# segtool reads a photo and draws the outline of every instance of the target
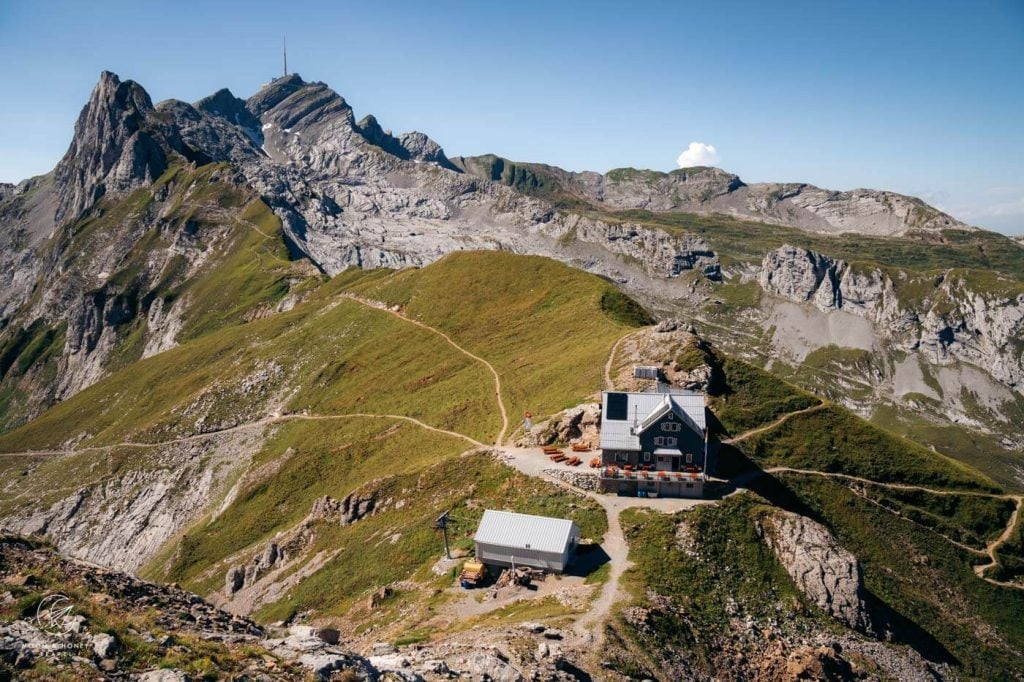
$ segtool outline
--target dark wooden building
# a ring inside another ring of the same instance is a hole
[[[706,400],[704,395],[658,385],[658,390],[649,392],[604,392],[601,437],[602,462],[601,485],[603,490],[625,495],[702,497],[708,462],[706,419]]]

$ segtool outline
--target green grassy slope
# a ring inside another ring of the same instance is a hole
[[[699,680],[717,676],[727,677],[732,663],[727,649],[741,650],[748,656],[764,656],[765,644],[740,637],[732,628],[736,615],[762,623],[777,622],[787,635],[797,635],[810,630],[839,631],[838,625],[806,601],[769,549],[758,536],[754,523],[757,515],[773,508],[753,495],[729,498],[716,507],[700,507],[684,514],[669,515],[631,509],[621,516],[634,564],[624,579],[634,601],[650,609],[642,625],[620,618],[612,627],[638,643],[654,665],[645,665],[629,659],[613,661],[616,669],[635,678],[664,674],[666,678],[692,676]],[[682,541],[677,536],[678,524],[686,523]]]
[[[500,508],[572,518],[578,522],[584,537],[601,537],[606,529],[606,519],[600,506],[537,480],[523,477],[483,454],[461,459],[450,459],[417,473],[391,476],[380,484],[381,496],[407,500],[403,509],[391,509],[345,528],[324,524],[312,551],[338,552],[316,573],[293,590],[290,596],[259,611],[258,618],[269,621],[284,618],[299,610],[314,609],[323,615],[368,625],[378,621],[383,614],[368,613],[363,603],[369,594],[398,580],[410,579],[433,588],[451,586],[451,576],[446,574],[439,579],[429,570],[442,554],[441,533],[432,529],[432,521],[447,509],[457,520],[451,533],[453,548],[467,550],[472,547],[472,536],[484,508]],[[432,590],[426,589],[423,594],[405,593],[394,599],[408,605],[419,605]],[[415,628],[431,614],[417,613],[403,625],[408,629]]]
[[[462,546],[485,505],[577,518],[586,535],[600,538],[606,527],[600,508],[547,484],[525,478],[485,456],[457,458],[472,445],[456,435],[433,432],[408,421],[360,416],[314,421],[307,417],[360,414],[405,416],[485,442],[493,441],[501,425],[492,374],[482,363],[459,351],[436,333],[345,296],[346,291],[401,285],[436,293],[446,286],[469,292],[479,285],[478,272],[502,272],[505,281],[458,306],[450,297],[429,306],[432,316],[420,316],[472,351],[492,360],[502,375],[505,400],[554,411],[600,388],[600,370],[613,342],[631,327],[648,319],[640,308],[601,280],[550,261],[491,253],[453,257],[417,272],[347,272],[312,292],[306,301],[287,312],[207,331],[167,352],[135,362],[22,427],[0,437],[0,451],[58,448],[74,439],[78,453],[36,459],[18,494],[0,500],[0,512],[56,501],[72,491],[143,468],[163,467],[162,449],[125,446],[122,441],[156,443],[249,424],[273,414],[284,415],[251,431],[264,442],[246,471],[239,472],[237,493],[221,512],[199,519],[144,569],[148,576],[176,581],[205,593],[221,588],[227,567],[244,561],[266,541],[295,529],[322,495],[340,499],[355,491],[391,501],[379,513],[345,528],[324,521],[313,525],[315,542],[288,571],[308,571],[309,576],[286,597],[265,607],[260,616],[272,620],[298,607],[336,618],[355,610],[346,622],[359,623],[380,614],[361,614],[358,608],[366,594],[393,580],[437,580],[425,573],[438,554],[439,539],[429,525],[441,510],[452,507],[468,525],[455,533]],[[529,330],[512,322],[536,312]],[[17,471],[28,459],[0,458]],[[513,326],[488,343],[496,324]],[[512,284],[541,281],[536,292]],[[323,566],[306,566],[317,555]]]
[[[744,450],[762,467],[780,466],[842,473],[882,482],[915,484],[953,489],[999,490],[991,480],[967,466],[874,427],[840,407],[830,405],[818,411],[797,415],[770,431],[753,436],[744,443]]]
[[[0,499],[0,512],[46,502],[135,468],[160,466],[159,450],[117,446],[120,441],[155,442],[251,423],[271,415],[400,415],[491,443],[501,426],[491,371],[435,333],[348,297],[349,293],[399,306],[403,314],[444,332],[457,344],[495,365],[514,427],[520,412],[550,413],[575,403],[602,387],[602,369],[614,342],[648,317],[605,281],[548,260],[500,253],[458,253],[420,270],[347,272],[320,286],[291,311],[245,321],[222,309],[184,345],[129,366],[0,439],[0,451],[58,447],[75,438],[80,446],[114,446],[60,457],[33,458],[16,496]],[[205,593],[221,588],[227,568],[249,561],[267,541],[296,530],[322,495],[340,499],[354,492],[377,500],[378,512],[346,527],[332,520],[311,520],[308,542],[282,577],[302,571],[303,579],[258,611],[259,619],[272,622],[302,611],[330,619],[352,633],[380,627],[381,637],[420,636],[436,626],[437,590],[451,584],[451,576],[431,573],[441,543],[430,522],[447,508],[459,519],[454,542],[464,548],[483,508],[498,507],[576,518],[587,536],[599,538],[607,526],[597,505],[533,479],[524,478],[484,454],[466,455],[467,441],[395,418],[350,417],[344,419],[279,421],[261,427],[266,434],[229,504],[197,521],[146,566],[145,573]],[[686,656],[703,674],[717,669],[716,654],[701,633],[726,635],[728,596],[736,594],[748,612],[769,618],[781,605],[798,610],[794,628],[828,628],[832,625],[806,604],[757,539],[751,520],[769,503],[813,514],[835,530],[841,542],[863,557],[871,591],[891,609],[912,617],[973,675],[989,671],[987,659],[1006,666],[1022,635],[1007,614],[1019,604],[971,573],[980,556],[950,544],[948,537],[978,548],[997,535],[1010,510],[1002,500],[873,489],[861,498],[841,484],[783,474],[758,480],[763,499],[743,495],[692,513],[704,542],[704,562],[675,546],[676,517],[630,513],[624,516],[637,568],[629,577],[635,599],[646,604],[648,586],[681,606],[658,619],[655,632],[632,633],[624,620],[615,626],[653,654]],[[740,464],[821,469],[886,481],[968,491],[999,490],[982,475],[827,404],[738,443],[729,455]],[[730,435],[772,424],[783,415],[818,404],[818,398],[714,350],[694,349],[673,359],[682,367],[707,362],[714,368],[712,410]],[[930,558],[929,580],[1007,644],[982,639],[963,624],[943,625],[952,609],[891,572],[908,571],[906,546]],[[0,457],[0,471],[25,472],[30,462]],[[366,601],[385,585],[390,587],[371,609]],[[504,615],[525,620],[538,612],[526,610]],[[1006,550],[1009,567],[1016,544]]]
[[[601,386],[602,372],[609,348],[619,336],[649,320],[635,305],[625,304],[616,289],[605,281],[544,258],[495,253],[472,252],[450,254],[438,266],[400,272],[391,277],[355,283],[350,289],[361,295],[401,306],[406,314],[445,331],[471,351],[490,361],[502,378],[504,396],[513,422],[525,411],[545,415],[574,405]]]
[[[820,404],[820,399],[794,386],[780,380],[771,374],[740,360],[735,359],[721,353],[707,354],[706,361],[712,364],[721,380],[712,385],[711,408],[727,434],[737,436],[747,431],[768,425],[785,415]]]
[[[317,299],[286,313],[214,333],[130,366],[66,401],[24,427],[0,437],[0,451],[55,447],[82,433],[90,434],[78,446],[107,445],[123,441],[156,442],[237,425],[265,417],[277,403],[287,412],[306,410],[317,413],[379,412],[410,416],[442,428],[452,428],[483,440],[498,431],[492,379],[483,367],[453,349],[433,333],[343,298],[328,307]],[[401,343],[384,343],[385,339],[400,339]],[[205,417],[197,429],[197,416]]]
[[[651,609],[642,625],[622,618],[613,627],[625,640],[636,642],[663,670],[684,660],[697,677],[728,676],[735,662],[729,654],[738,649],[755,658],[771,648],[757,632],[746,633],[735,624],[749,618],[762,625],[774,622],[784,635],[798,637],[810,631],[837,631],[838,626],[805,600],[754,531],[754,518],[772,507],[764,498],[751,494],[729,498],[717,507],[705,507],[673,517],[633,512],[623,516],[635,566],[626,576],[636,604]],[[1024,592],[997,587],[976,578],[970,566],[977,558],[927,529],[861,499],[845,487],[819,478],[787,475],[765,490],[773,502],[816,517],[831,529],[840,543],[861,560],[873,623],[881,632],[890,631],[894,643],[912,646],[930,660],[950,663],[959,674],[968,679],[1003,679],[1008,672],[1023,669],[1024,633],[1018,615],[1024,607]],[[625,657],[615,664],[625,672],[652,667],[642,658]],[[683,522],[696,545],[696,553],[677,539],[677,526]]]
[[[782,604],[791,610],[791,584],[766,557],[761,541],[753,534],[751,521],[768,503],[817,519],[831,529],[841,544],[861,560],[874,617],[896,633],[896,640],[906,642],[934,660],[950,662],[968,678],[992,678],[1023,667],[1024,630],[1015,614],[1024,608],[1024,592],[987,583],[976,576],[972,567],[988,561],[983,549],[1004,532],[1015,505],[1012,500],[988,495],[1001,492],[996,485],[973,469],[882,430],[831,404],[789,419],[723,450],[723,457],[763,467],[783,466],[860,476],[873,481],[966,491],[962,494],[943,494],[785,472],[753,478],[746,486],[760,494],[729,498],[716,508],[702,508],[674,518],[637,514],[624,517],[630,530],[631,558],[637,565],[630,578],[636,602],[653,610],[658,626],[650,629],[620,619],[616,627],[624,637],[666,661],[680,655],[695,665],[698,675],[722,674],[727,664],[714,638],[730,638],[730,599],[739,603],[741,613],[764,617]],[[736,406],[767,404],[804,394],[772,376],[714,352],[705,355],[721,373],[719,383],[730,387],[731,396],[712,398],[712,408],[721,422],[736,421]],[[998,566],[988,574],[1005,581],[1020,576],[1020,522],[1008,543],[997,551]],[[683,550],[674,539],[677,524],[685,519],[701,542],[697,555]],[[784,630],[811,627],[815,609],[799,608]],[[774,423],[772,411],[744,420],[744,428],[755,428]],[[649,666],[650,661],[626,657],[621,666]]]
[[[961,663],[966,677],[978,679],[999,679],[1009,671],[1024,669],[1024,627],[1019,617],[1024,610],[1024,591],[998,587],[978,579],[970,567],[978,558],[909,521],[882,510],[859,498],[844,487],[828,481],[797,476],[784,478],[784,483],[805,504],[828,523],[844,546],[858,556],[864,568],[866,588],[895,612],[912,621]]]

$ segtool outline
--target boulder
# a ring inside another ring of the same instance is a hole
[[[340,633],[337,629],[329,628],[323,628],[307,625],[297,625],[289,627],[289,635],[301,638],[314,638],[328,644],[338,644],[340,637]]]
[[[239,566],[233,566],[227,572],[225,578],[225,586],[224,590],[226,595],[230,596],[242,588],[244,584],[245,573],[243,568]]]
[[[95,635],[91,639],[91,646],[94,653],[99,659],[107,659],[112,657],[119,648],[119,644],[115,637],[106,633],[100,633]]]
[[[517,443],[520,447],[533,447],[546,445],[556,442],[578,442],[594,447],[598,446],[600,437],[601,405],[597,403],[585,403],[564,411],[543,422],[534,425]]]
[[[192,678],[183,671],[175,669],[158,669],[142,673],[136,678],[137,682],[190,682]]]
[[[486,679],[495,682],[522,682],[523,678],[509,663],[500,659],[494,654],[480,651],[472,653],[467,657],[465,665],[466,670],[473,679]]]
[[[328,654],[304,654],[299,659],[300,664],[309,669],[317,679],[324,680],[328,680],[333,672],[343,670],[348,658],[342,655]]]

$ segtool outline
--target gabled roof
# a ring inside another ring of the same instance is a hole
[[[659,392],[604,392],[601,432],[601,449],[636,451],[640,449],[639,434],[643,432],[645,423],[649,426],[670,410],[679,415],[681,420],[703,437],[706,425],[705,398],[703,394],[679,390],[671,390]],[[615,409],[609,410],[609,396],[614,396]],[[649,422],[649,417],[660,410],[662,414]]]
[[[486,510],[474,538],[474,542],[515,549],[528,549],[545,552],[562,553],[572,538],[575,524],[572,520],[530,515],[506,511]]]
[[[701,437],[704,435],[702,427],[698,427],[694,421],[686,411],[678,404],[673,400],[671,394],[664,394],[664,398],[658,406],[642,420],[636,430],[638,434],[646,431],[670,412],[672,412],[682,421]]]

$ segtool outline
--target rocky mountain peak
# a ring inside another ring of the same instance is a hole
[[[383,147],[388,139],[394,139],[390,132],[383,129],[374,115],[368,114],[357,122],[357,127],[365,138],[370,142],[376,145]]]
[[[703,182],[725,184],[729,191],[734,191],[746,185],[738,175],[716,167],[704,166],[697,166],[673,170],[669,174],[676,182],[691,183],[698,183]]]
[[[246,107],[254,116],[259,117],[266,112],[306,85],[305,81],[297,74],[292,74],[273,80],[261,88],[259,92],[246,99]]]
[[[54,171],[59,193],[56,221],[76,216],[100,197],[109,192],[123,192],[153,181],[166,169],[168,159],[146,124],[147,117],[155,111],[150,97],[143,87],[131,80],[121,81],[116,74],[104,71],[76,123],[74,136],[67,152]]]
[[[246,107],[246,101],[236,97],[228,88],[223,88],[193,104],[196,109],[207,114],[225,119],[229,122],[247,129],[259,130],[259,121]]]

